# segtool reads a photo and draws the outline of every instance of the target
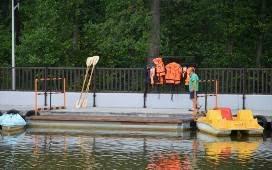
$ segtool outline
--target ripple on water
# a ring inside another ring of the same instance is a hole
[[[197,139],[191,135],[191,139],[183,140],[181,138],[161,137],[140,137],[104,136],[89,136],[49,135],[42,135],[26,134],[24,133],[17,136],[5,136],[0,138],[0,164],[2,169],[119,169],[158,169],[158,167],[166,169],[172,168],[195,169],[251,169],[271,167],[272,157],[272,150],[271,139],[264,141],[257,139],[253,141],[205,141]]]

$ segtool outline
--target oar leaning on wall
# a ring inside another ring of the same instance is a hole
[[[76,108],[85,108],[87,107],[88,99],[88,95],[90,88],[92,78],[95,67],[99,60],[99,56],[95,56],[91,57],[88,57],[86,61],[87,68],[86,70],[84,79],[80,95],[79,100],[77,100],[76,104]],[[91,72],[89,76],[89,71],[91,68]],[[86,84],[87,82],[87,86]]]

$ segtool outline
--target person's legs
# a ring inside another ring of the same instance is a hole
[[[197,112],[197,102],[195,97],[192,101],[193,111],[196,112]]]
[[[195,111],[196,105],[196,96],[194,95],[196,95],[194,91],[190,92],[190,99],[192,102],[192,108],[188,110],[192,111]]]
[[[197,99],[197,92],[195,91],[194,90],[193,95],[192,104],[193,112],[196,113],[198,112],[198,108]]]

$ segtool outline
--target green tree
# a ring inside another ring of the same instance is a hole
[[[152,0],[129,0],[125,1],[99,0],[25,0],[20,3],[20,20],[21,27],[20,42],[16,47],[16,66],[84,66],[87,57],[95,55],[102,56],[98,66],[109,67],[143,67],[146,63],[146,56],[155,55],[160,51],[165,55],[184,56],[195,56],[195,62],[202,67],[272,67],[272,1],[264,0],[254,0],[250,1],[244,0],[174,0],[170,1]],[[1,6],[0,13],[0,60],[3,65],[11,65],[11,37],[10,4],[8,0],[0,1]]]
[[[90,22],[86,23],[85,28],[86,35],[85,36],[85,42],[88,42],[88,47],[90,55],[101,55],[101,65],[108,67],[139,67],[143,66],[147,52],[148,48],[149,28],[150,19],[149,12],[144,6],[143,0],[116,1],[106,0],[104,2],[105,13],[104,18],[96,22]]]
[[[9,12],[9,6],[8,1],[1,1],[0,4],[2,8],[0,10],[0,60],[1,66],[7,66],[11,64],[11,26]]]

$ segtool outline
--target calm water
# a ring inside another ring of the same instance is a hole
[[[272,169],[272,141],[270,137],[238,138],[217,138],[194,132],[185,132],[177,134],[151,132],[144,134],[131,132],[114,134],[97,132],[93,134],[87,135],[83,133],[46,133],[46,129],[42,132],[35,132],[27,129],[27,131],[14,135],[1,134],[0,139],[0,169],[110,169],[122,170],[125,169],[155,169],[159,170],[166,169],[242,169]]]

